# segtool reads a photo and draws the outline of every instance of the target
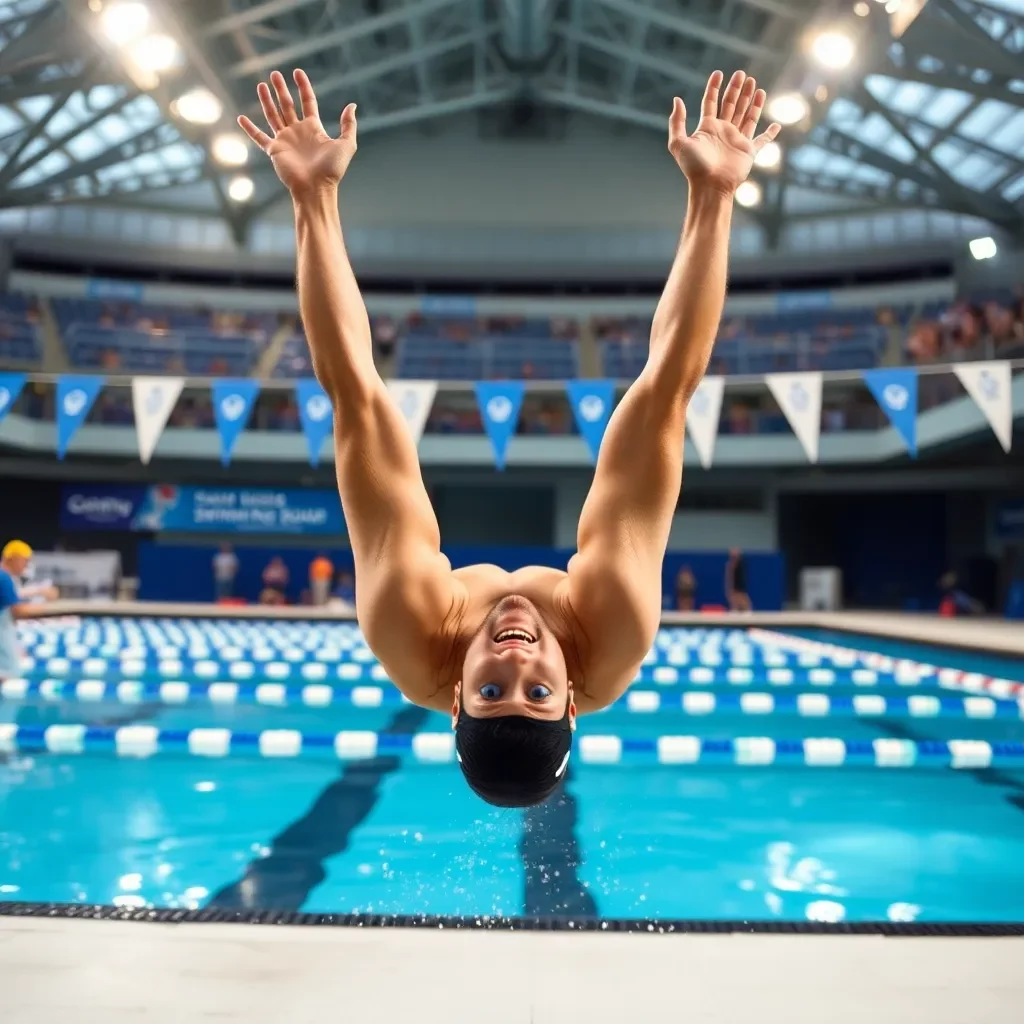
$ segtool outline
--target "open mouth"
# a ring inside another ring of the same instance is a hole
[[[501,644],[510,642],[531,644],[536,643],[536,638],[528,632],[520,628],[508,628],[502,630],[493,637],[493,641],[497,644]]]

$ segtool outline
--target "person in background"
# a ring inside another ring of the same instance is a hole
[[[32,555],[32,549],[22,541],[12,540],[6,544],[0,556],[0,681],[19,677],[21,670],[21,649],[14,620],[29,616],[40,598],[47,600],[57,599],[58,593],[55,587],[40,588],[32,605],[26,603],[19,594],[19,585],[28,570]]]
[[[311,563],[309,569],[309,576],[310,590],[312,597],[312,603],[317,606],[325,605],[330,595],[331,585],[334,575],[334,566],[326,554],[321,552]]]
[[[675,584],[675,609],[679,611],[694,611],[696,607],[695,601],[697,582],[689,566],[684,565],[679,571]]]
[[[281,591],[271,587],[264,587],[259,596],[259,604],[266,606],[281,606],[286,603],[284,595]]]
[[[752,607],[749,595],[747,591],[747,582],[745,560],[740,550],[735,548],[730,551],[726,568],[725,583],[725,588],[730,610],[735,611],[750,611]]]
[[[350,610],[355,610],[355,584],[354,575],[349,570],[344,570],[338,573],[335,587],[331,596],[331,602],[332,606]]]
[[[983,604],[968,594],[960,586],[958,576],[955,571],[948,571],[939,579],[939,587],[942,594],[940,605],[940,614],[951,617],[966,615],[980,615],[985,613],[985,608]]]
[[[221,544],[220,549],[213,559],[213,566],[216,600],[219,601],[231,599],[234,595],[234,584],[238,569],[238,560],[230,544]]]
[[[265,593],[269,590],[278,592],[281,599],[280,603],[284,603],[286,591],[289,583],[290,575],[287,567],[280,556],[274,556],[267,565],[262,574],[262,581]],[[261,603],[266,603],[261,595]]]

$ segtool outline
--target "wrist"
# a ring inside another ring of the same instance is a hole
[[[337,212],[339,193],[338,182],[322,182],[317,184],[291,190],[291,198],[296,211],[315,211],[327,209]]]

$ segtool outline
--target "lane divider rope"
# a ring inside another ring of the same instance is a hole
[[[780,765],[816,767],[936,768],[977,769],[992,767],[1024,768],[1024,743],[973,740],[921,741],[887,738],[859,741],[831,737],[783,739],[756,736],[716,739],[679,735],[642,738],[589,734],[578,737],[573,756],[583,764],[602,765],[639,763],[681,766],[698,764],[751,766]],[[201,757],[252,756],[267,758],[293,758],[302,755],[328,755],[344,760],[372,758],[381,754],[409,754],[421,764],[442,764],[454,762],[454,737],[453,733],[381,734],[370,731],[344,731],[333,734],[306,734],[288,728],[247,733],[223,728],[167,729],[139,724],[114,728],[79,724],[21,725],[0,722],[0,754],[12,755],[46,751],[56,754],[111,753],[121,757],[145,758],[159,753],[192,755]]]
[[[665,691],[632,688],[609,708],[636,714],[676,712],[694,716],[725,715],[825,717],[956,718],[1021,720],[1024,716],[1024,704],[994,699],[990,696],[942,697],[930,694],[885,697],[879,694],[836,695],[820,693],[787,694],[752,692],[718,694],[699,691]],[[178,680],[161,682],[124,681],[114,684],[100,679],[70,680],[52,679],[40,680],[11,679],[0,682],[0,699],[11,702],[28,701],[93,703],[107,701],[123,704],[158,703],[171,706],[208,702],[214,705],[258,704],[269,707],[299,706],[321,708],[339,704],[365,709],[409,703],[394,686],[363,685],[334,687],[320,682],[291,687],[282,683],[192,682]]]

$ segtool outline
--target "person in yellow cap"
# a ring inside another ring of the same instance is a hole
[[[0,556],[0,681],[20,675],[20,651],[15,620],[32,614],[32,606],[23,603],[19,595],[19,583],[28,568],[32,555],[30,546],[20,540],[12,540],[5,545]],[[41,596],[51,598],[56,596],[56,590]]]

